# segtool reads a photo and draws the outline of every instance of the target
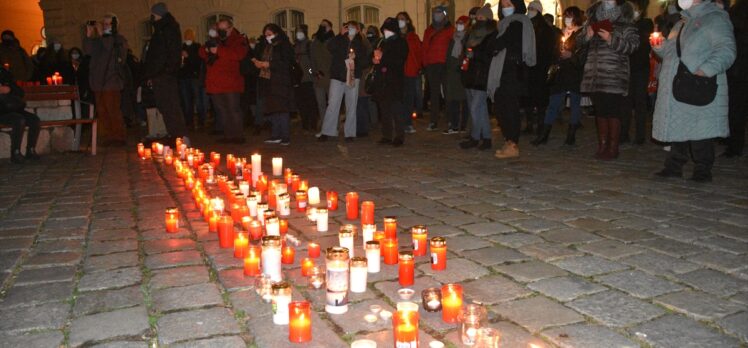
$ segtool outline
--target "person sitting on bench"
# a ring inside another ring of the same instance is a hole
[[[25,103],[23,100],[24,92],[16,83],[11,73],[3,67],[0,67],[0,124],[7,125],[12,127],[11,136],[11,162],[16,163],[24,163],[24,157],[20,151],[22,141],[25,128],[28,127],[27,145],[25,159],[40,159],[35,149],[37,140],[40,132],[40,119],[35,115],[25,110]]]

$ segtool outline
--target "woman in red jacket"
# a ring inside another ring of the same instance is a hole
[[[405,132],[411,134],[416,131],[413,125],[411,115],[417,109],[418,87],[421,82],[420,75],[422,64],[422,43],[418,35],[415,31],[411,18],[407,12],[401,12],[396,15],[401,35],[406,41],[408,46],[408,54],[405,65],[404,74],[403,105],[404,114],[403,119],[405,122]]]
[[[437,130],[437,125],[441,111],[441,92],[444,86],[446,72],[445,67],[448,47],[453,36],[454,29],[447,16],[447,9],[443,6],[436,6],[432,12],[432,24],[425,30],[422,48],[422,54],[423,64],[430,90],[430,123],[427,129],[429,131],[433,131]]]

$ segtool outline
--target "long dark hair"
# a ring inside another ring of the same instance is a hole
[[[407,28],[407,32],[409,33],[415,31],[415,27],[413,26],[411,17],[410,16],[407,11],[401,11],[403,12],[399,12],[395,17],[396,18],[400,17],[401,15],[406,18],[407,22],[406,26]]]
[[[264,37],[266,31],[269,30],[274,33],[276,37],[275,37],[274,41],[284,40],[288,41],[288,37],[285,32],[281,27],[276,24],[272,23],[268,23],[263,27],[262,32],[262,36]]]

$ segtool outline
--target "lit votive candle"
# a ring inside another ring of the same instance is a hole
[[[279,228],[281,236],[284,236],[288,231],[288,220],[284,219],[279,219]]]
[[[290,205],[290,195],[287,193],[283,193],[279,195],[278,196],[277,201],[278,211],[280,216],[290,216],[291,212]]]
[[[233,246],[234,238],[234,226],[233,219],[228,215],[223,215],[219,218],[218,223],[219,245],[222,248],[230,248]]]
[[[441,289],[442,299],[442,320],[447,323],[456,323],[463,304],[463,290],[461,285],[457,284],[444,284]]]
[[[328,230],[328,210],[326,209],[317,209],[316,212],[316,219],[317,231],[320,232],[327,232]]]
[[[362,234],[363,242],[364,246],[365,246],[367,242],[373,240],[374,238],[374,234],[376,231],[376,225],[374,224],[365,224],[367,225],[362,225]]]
[[[311,317],[311,311],[310,302],[306,301],[293,301],[289,303],[289,341],[293,343],[298,343],[309,342],[312,340]]]
[[[384,218],[384,226],[385,238],[396,239],[397,239],[397,218],[392,216],[389,216]]]
[[[174,233],[178,232],[179,228],[179,210],[175,207],[167,208],[165,212],[165,216],[166,232],[170,233]]]
[[[375,205],[373,201],[365,201],[361,203],[361,225],[367,225],[374,224],[374,215]]]
[[[339,234],[338,233],[339,241],[339,246],[349,249],[349,254],[352,258],[354,255],[354,243],[356,231],[356,226],[351,224],[347,224],[340,227]]]
[[[248,253],[248,249],[249,241],[244,233],[238,233],[234,241],[234,258],[246,258]]]
[[[423,308],[428,312],[436,312],[440,311],[442,307],[441,304],[441,289],[437,288],[427,288],[422,291],[421,295]]]
[[[209,219],[209,232],[213,232],[214,233],[218,232],[218,224],[219,216],[215,211],[211,211]]]
[[[307,196],[307,192],[305,191],[296,191],[295,195],[296,197],[296,201],[297,211],[302,213],[306,211],[308,202]]]
[[[249,210],[249,215],[252,217],[257,217],[257,207],[258,201],[256,197],[251,195],[249,195],[246,200],[246,203]]]
[[[413,285],[414,281],[414,260],[413,253],[409,251],[401,251],[398,258],[399,264],[399,284],[402,286],[409,286]]]
[[[272,159],[272,175],[278,177],[283,175],[283,159],[280,157],[275,157],[273,158]]]
[[[335,191],[327,191],[326,194],[327,204],[328,210],[333,211],[337,211],[338,207],[338,193]]]
[[[398,244],[397,239],[386,238],[382,241],[381,248],[381,252],[383,256],[384,260],[384,264],[391,265],[397,264],[398,260]]]
[[[303,258],[301,262],[301,275],[304,276],[309,276],[312,269],[315,265],[313,259],[309,258]]]
[[[295,254],[295,250],[293,247],[289,246],[284,246],[282,249],[282,264],[293,264],[294,262]]]
[[[442,237],[433,237],[430,242],[431,260],[431,268],[434,270],[442,270],[446,269],[447,262],[446,257],[446,249],[447,251],[446,239]]]
[[[244,260],[244,275],[249,276],[256,276],[261,274],[260,264],[261,250],[260,246],[249,246],[247,256]]]
[[[315,242],[309,242],[307,247],[308,255],[311,258],[318,258],[320,255],[320,247],[319,243]]]
[[[380,241],[368,241],[365,245],[365,250],[367,261],[367,269],[368,273],[378,273],[380,270]]]
[[[249,234],[251,239],[254,240],[259,240],[263,235],[263,231],[261,223],[257,220],[251,220],[249,224]]]
[[[271,236],[280,236],[280,232],[279,219],[276,217],[272,217],[270,218],[269,218],[265,221],[266,235]]]
[[[261,166],[261,162],[262,156],[259,154],[252,154],[251,156],[252,178],[253,183],[256,183],[261,172],[262,171]]]
[[[310,187],[307,193],[308,199],[308,204],[312,206],[318,206],[320,203],[320,192],[318,187]]]
[[[427,249],[428,242],[427,238],[428,234],[428,230],[425,226],[421,225],[416,226],[412,227],[411,231],[413,246],[413,255],[417,257],[418,256],[427,256]]]
[[[354,293],[362,293],[366,291],[367,285],[367,272],[368,274],[367,258],[363,257],[353,257],[351,260],[350,278],[351,276],[350,285],[350,291]]]
[[[346,216],[348,220],[353,220],[357,219],[359,213],[358,210],[358,204],[359,196],[357,192],[348,192],[346,195]]]

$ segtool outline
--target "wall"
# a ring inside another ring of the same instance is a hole
[[[30,53],[32,48],[42,42],[41,30],[44,25],[43,13],[37,0],[0,0],[0,7],[3,11],[0,11],[0,30],[4,30],[9,29],[13,31],[25,49]]]

